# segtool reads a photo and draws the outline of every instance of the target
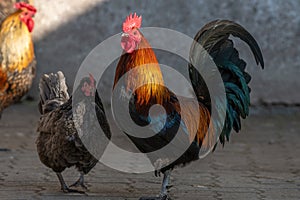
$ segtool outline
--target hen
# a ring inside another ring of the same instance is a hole
[[[209,144],[203,139],[210,134],[215,134],[209,131],[212,107],[210,95],[202,77],[197,71],[193,63],[201,63],[201,52],[195,46],[196,43],[200,43],[213,59],[219,70],[225,86],[227,102],[227,108],[224,128],[222,123],[214,123],[213,126],[221,126],[220,141],[223,145],[233,128],[237,132],[241,129],[240,118],[246,118],[249,112],[250,101],[248,84],[251,77],[245,70],[246,64],[239,56],[238,51],[234,48],[233,43],[229,38],[230,35],[238,37],[247,43],[250,47],[253,53],[257,63],[264,67],[264,61],[259,46],[253,37],[241,26],[235,22],[224,20],[217,20],[207,24],[196,34],[190,53],[190,62],[187,67],[194,91],[197,96],[199,112],[192,109],[195,105],[187,98],[177,96],[164,86],[164,81],[162,73],[154,51],[139,29],[143,19],[135,14],[127,17],[123,25],[123,32],[121,41],[121,45],[124,51],[117,65],[115,76],[114,86],[121,84],[120,92],[128,95],[122,95],[119,101],[125,104],[124,97],[128,96],[130,116],[135,123],[141,126],[157,124],[159,132],[155,135],[150,137],[141,132],[139,137],[135,137],[131,132],[125,132],[141,152],[146,153],[153,152],[163,147],[171,142],[175,137],[180,125],[186,135],[181,137],[182,142],[188,142],[189,146],[185,152],[177,159],[173,162],[162,165],[156,169],[156,175],[163,173],[164,175],[161,192],[159,197],[140,199],[168,199],[167,188],[171,172],[175,167],[184,165],[192,161],[199,159],[199,151],[205,146],[209,145],[213,147],[215,144]],[[164,107],[166,113],[151,113],[149,116],[151,106],[158,104]],[[165,155],[157,155],[150,158],[153,164],[159,164],[165,157]],[[195,118],[199,118],[199,125],[195,124]],[[191,130],[194,130],[197,126],[195,135]],[[183,119],[183,111],[187,117]],[[145,82],[149,84],[139,86]],[[134,71],[128,75],[128,71]],[[121,79],[122,75],[127,78]],[[132,70],[137,68],[141,70]]]
[[[97,163],[97,159],[87,150],[82,141],[82,137],[89,137],[89,134],[97,134],[98,130],[96,126],[93,126],[93,122],[101,118],[100,125],[107,137],[110,137],[110,130],[105,118],[101,117],[105,115],[101,101],[96,90],[96,84],[94,79],[91,75],[82,79],[78,87],[73,94],[76,98],[69,98],[65,82],[65,78],[62,72],[54,74],[45,75],[41,78],[39,86],[40,90],[40,99],[39,108],[41,115],[38,125],[38,129],[39,135],[36,141],[38,154],[41,162],[54,171],[57,175],[60,182],[62,191],[67,192],[78,192],[80,191],[70,189],[65,183],[63,178],[61,172],[70,167],[75,166],[80,173],[80,178],[72,186],[80,186],[85,190],[84,179],[84,175],[88,173]],[[96,110],[96,115],[92,112]]]
[[[22,2],[15,4],[17,11],[5,18],[0,27],[0,117],[3,110],[10,105],[18,101],[27,93],[31,86],[35,73],[36,62],[35,59],[34,48],[32,40],[31,33],[34,27],[34,22],[32,18],[36,12],[36,9],[30,5]]]

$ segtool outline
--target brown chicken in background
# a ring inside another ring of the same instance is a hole
[[[89,137],[88,134],[97,135],[100,127],[95,126],[94,122],[98,123],[98,119],[102,129],[108,138],[110,138],[110,129],[105,117],[103,106],[96,90],[96,82],[92,76],[83,78],[71,98],[68,93],[64,75],[61,71],[55,74],[44,75],[41,79],[39,84],[40,94],[40,99],[39,108],[41,115],[38,125],[38,129],[39,135],[36,142],[38,154],[42,163],[53,170],[57,174],[63,192],[81,192],[81,191],[70,189],[66,184],[61,173],[67,168],[75,166],[81,174],[79,180],[70,186],[80,186],[84,189],[87,189],[84,183],[84,175],[88,173],[95,166],[98,161],[87,149],[82,142],[82,137]]]
[[[5,18],[2,22],[0,28],[0,118],[3,109],[18,101],[27,93],[31,86],[35,73],[36,63],[32,38],[31,33],[34,27],[34,22],[32,18],[37,10],[32,6],[23,2],[15,4],[16,11]]]

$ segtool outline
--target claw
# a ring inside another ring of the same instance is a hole
[[[85,186],[85,185],[82,181],[82,184],[79,180],[77,181],[73,184],[68,187],[77,187],[81,186],[81,188],[85,189],[83,190],[88,190],[87,186]]]
[[[67,187],[62,187],[61,190],[65,193],[74,193],[85,194],[85,192],[83,191],[71,189]]]
[[[168,195],[168,189],[172,187],[172,185],[169,185],[171,170],[168,170],[163,173],[164,175],[163,179],[161,192],[159,196],[157,197],[142,197],[138,200],[171,200],[171,199]],[[155,176],[160,176],[160,170],[155,170]]]
[[[85,174],[81,173],[79,179],[73,184],[68,187],[75,187],[82,186],[80,187],[87,191],[89,189],[85,186],[84,181],[84,175]]]
[[[155,170],[155,176],[157,177],[161,177],[161,171],[159,170]]]
[[[9,152],[10,150],[11,149],[4,148],[0,148],[0,152]]]
[[[75,193],[86,194],[84,193],[86,192],[82,191],[71,189],[66,185],[62,175],[60,174],[62,173],[56,173],[60,182],[61,186],[61,190],[66,193]]]
[[[174,185],[167,185],[166,188],[167,190],[171,189]]]

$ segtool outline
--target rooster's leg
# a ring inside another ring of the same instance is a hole
[[[85,186],[84,181],[84,173],[82,172],[80,172],[80,176],[78,180],[73,184],[68,187],[76,187],[80,186],[84,189],[87,190],[89,189]]]
[[[84,192],[76,190],[70,189],[66,184],[61,173],[56,173],[57,176],[60,182],[61,186],[61,190],[66,193],[72,193],[70,192],[79,193],[84,193]]]
[[[168,196],[168,192],[167,190],[170,182],[171,170],[168,170],[164,172],[164,175],[162,185],[160,196],[162,197],[166,196],[166,197]]]
[[[161,191],[158,197],[142,197],[138,200],[170,200],[169,196],[168,195],[168,191],[167,191],[170,186],[169,185],[171,173],[171,170],[168,170],[164,172],[164,175],[162,185]]]

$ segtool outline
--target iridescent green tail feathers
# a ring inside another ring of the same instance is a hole
[[[209,53],[218,68],[224,83],[226,92],[227,104],[226,117],[224,126],[220,138],[220,142],[224,145],[225,140],[229,140],[231,130],[234,129],[237,133],[241,128],[241,123],[240,118],[245,118],[249,115],[250,95],[250,89],[248,85],[252,77],[245,71],[246,66],[246,62],[239,57],[239,53],[234,47],[232,40],[228,39],[230,35],[234,36],[239,38],[248,44],[253,54],[257,64],[260,64],[263,69],[264,67],[264,63],[261,51],[255,39],[251,35],[251,34],[238,24],[234,22],[226,20],[216,20],[205,25],[197,34],[194,39],[196,41]],[[203,91],[199,90],[199,85],[203,85],[203,78],[199,75],[191,74],[191,72],[195,72],[195,70],[190,70],[190,76],[195,92],[203,94]],[[192,50],[194,50],[192,45],[191,51],[191,55],[198,54]],[[210,101],[210,97],[203,100],[204,101]],[[188,68],[194,68],[190,63]],[[204,102],[206,106],[211,104],[210,103]]]

